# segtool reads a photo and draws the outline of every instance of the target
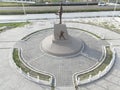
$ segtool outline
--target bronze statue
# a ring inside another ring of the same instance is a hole
[[[62,12],[63,14],[62,2],[60,5],[60,8],[58,12],[59,18],[60,19],[59,24],[62,24]]]

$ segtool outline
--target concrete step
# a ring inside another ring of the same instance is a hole
[[[75,87],[56,87],[55,90],[75,90]]]

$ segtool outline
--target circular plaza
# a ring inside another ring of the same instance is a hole
[[[48,36],[52,35],[54,30],[53,28],[46,28],[41,30],[37,30],[37,31],[25,36],[19,41],[15,44],[14,49],[17,49],[18,51],[19,57],[26,67],[31,68],[37,72],[39,72],[49,75],[53,78],[50,85],[56,86],[58,87],[71,86],[75,85],[76,87],[76,84],[79,85],[78,81],[75,81],[75,75],[78,73],[77,77],[78,75],[79,77],[79,73],[83,73],[90,72],[90,71],[99,67],[104,60],[106,55],[106,46],[109,46],[109,43],[101,39],[100,38],[100,37],[86,30],[80,29],[76,27],[68,27],[67,29],[70,36],[75,38],[75,40],[79,42],[80,40],[80,43],[77,43],[79,47],[80,46],[82,45],[82,47],[77,53],[66,56],[57,56],[53,54],[48,53],[43,50],[41,46],[42,41]],[[28,78],[29,77],[28,74],[30,75],[29,70],[27,73]],[[58,49],[58,51],[56,53],[60,51]],[[21,68],[23,71],[25,70]],[[49,39],[48,42],[50,42]],[[99,74],[99,72],[96,73]],[[32,78],[32,75],[31,76]]]
[[[99,18],[86,18],[68,19],[64,19],[64,23],[66,24],[68,32],[71,36],[73,36],[78,39],[80,38],[81,41],[84,41],[84,48],[81,52],[77,53],[72,56],[64,57],[60,57],[52,55],[49,53],[47,53],[40,48],[41,45],[40,42],[53,33],[53,20],[40,20],[30,21],[30,24],[23,26],[25,27],[20,27],[5,31],[1,33],[0,34],[0,53],[1,71],[0,76],[2,77],[0,81],[1,85],[1,89],[8,90],[18,89],[24,90],[28,89],[31,90],[35,89],[36,90],[73,90],[76,88],[73,86],[78,86],[77,90],[110,90],[114,89],[118,90],[120,89],[120,85],[119,83],[120,79],[119,77],[120,73],[119,68],[120,70],[120,46],[119,48],[120,44],[119,26],[119,22],[116,20],[119,20],[119,17],[114,18],[110,17],[101,17]],[[102,59],[97,60],[102,56],[105,58],[106,57],[102,55],[96,58],[92,58],[93,54],[91,52],[92,49],[98,50],[96,49],[97,47],[100,53],[103,50],[104,55],[106,55],[111,56],[110,52],[112,51],[112,58],[107,56],[103,63]],[[111,29],[109,29],[103,28],[104,24],[110,27],[111,27]],[[14,54],[14,50],[16,49],[18,48],[19,53],[15,53],[15,55],[12,54]],[[102,45],[107,45],[106,49],[102,49]],[[53,86],[57,86],[54,89],[48,86],[52,85],[53,82]],[[13,60],[14,55],[17,60]],[[113,67],[110,71],[110,66],[114,66]],[[110,30],[112,30],[117,30],[114,32]],[[84,34],[84,38],[86,37],[86,39],[81,38],[83,37]],[[96,44],[89,44],[93,42]],[[94,81],[97,77],[98,80]],[[40,32],[42,36],[40,38]],[[34,37],[38,37],[38,41],[36,38]],[[36,50],[36,47],[38,47],[38,50]],[[86,51],[90,49],[90,52]],[[57,68],[54,68],[55,64]],[[31,63],[35,64],[32,66]],[[69,77],[66,78],[67,74]],[[59,71],[54,71],[54,70],[58,70]],[[110,46],[110,50],[109,48],[108,46]],[[89,58],[87,58],[88,56],[89,54]],[[31,80],[33,81],[35,82],[31,82]],[[24,50],[20,49],[23,48]],[[19,56],[19,59],[18,58],[17,56]],[[104,74],[104,77],[100,77],[103,76]],[[60,80],[63,79],[64,81]],[[37,66],[35,66],[36,63]],[[105,73],[108,72],[108,74]],[[92,25],[90,24],[93,23]],[[77,34],[75,35],[72,34]],[[115,50],[115,55],[114,53]],[[35,57],[32,56],[37,56]],[[24,78],[26,77],[27,79]],[[84,83],[89,83],[87,84]]]

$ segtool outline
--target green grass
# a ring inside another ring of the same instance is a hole
[[[15,15],[22,14],[23,15],[24,14],[23,10],[0,10],[0,15]]]
[[[112,57],[112,51],[111,51],[109,46],[107,46],[106,49],[106,55],[105,59],[100,66],[99,66],[93,70],[89,72],[79,75],[77,76],[80,77],[80,80],[88,79],[90,74],[92,77],[98,74],[100,70],[101,71],[102,71],[106,68],[107,64],[108,66],[111,61]]]
[[[16,10],[18,11],[14,10],[0,10],[0,15],[20,15],[18,14],[23,15],[24,14],[23,10]],[[26,10],[26,13],[29,14],[35,14],[48,13],[55,13],[59,10],[55,9],[57,10],[44,10],[40,9],[38,10]]]
[[[22,3],[12,2],[0,2],[0,7],[11,7],[18,6],[22,6]],[[43,0],[38,0],[36,4],[32,3],[34,4],[26,3],[23,4],[26,6],[34,6],[39,3],[52,2],[61,2],[58,0],[45,0],[41,1]],[[68,0],[71,2],[80,2],[80,0]]]
[[[35,78],[37,78],[38,75],[40,79],[43,80],[49,81],[50,77],[50,76],[39,73],[34,71],[27,67],[26,68],[26,64],[25,66],[24,64],[20,59],[18,53],[19,55],[18,50],[17,48],[14,48],[13,53],[13,59],[16,65],[20,68],[21,68],[22,71],[27,74],[29,71],[29,75]]]
[[[22,3],[10,2],[0,2],[0,7],[9,7],[18,6],[22,6]],[[31,4],[24,4],[25,6],[29,6]]]
[[[54,2],[60,2],[60,0],[45,0],[43,1]],[[81,0],[68,0],[71,2],[79,2],[83,0]]]
[[[0,27],[7,26],[9,28],[14,28],[23,26],[27,24],[29,24],[29,22],[21,22],[17,23],[0,23]]]
[[[0,32],[10,29],[18,27],[21,27],[25,25],[31,23],[29,22],[19,22],[17,23],[0,23],[0,28],[5,27],[4,29],[0,29]]]
[[[95,12],[102,11],[113,11],[113,9],[109,8],[103,8],[105,9],[97,8],[85,8],[81,9],[74,9],[76,10],[64,9],[64,11],[62,11],[67,13],[68,12],[92,12],[97,11]],[[59,10],[57,9],[48,9],[44,10],[40,9],[38,10],[26,10],[26,13],[29,14],[34,14],[47,13],[55,13]],[[17,10],[0,10],[0,15],[13,15],[24,14],[24,13],[22,9],[20,10],[15,11]],[[117,12],[118,10],[119,12],[120,8],[117,8]]]

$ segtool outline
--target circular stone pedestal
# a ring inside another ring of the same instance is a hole
[[[69,36],[69,39],[65,40],[60,40],[54,41],[53,39],[53,35],[49,35],[51,36],[46,37],[42,42],[40,45],[42,50],[53,55],[58,56],[69,56],[74,55],[81,51],[82,48],[84,44],[83,45],[83,40],[82,42],[79,38],[79,40],[73,37]]]

